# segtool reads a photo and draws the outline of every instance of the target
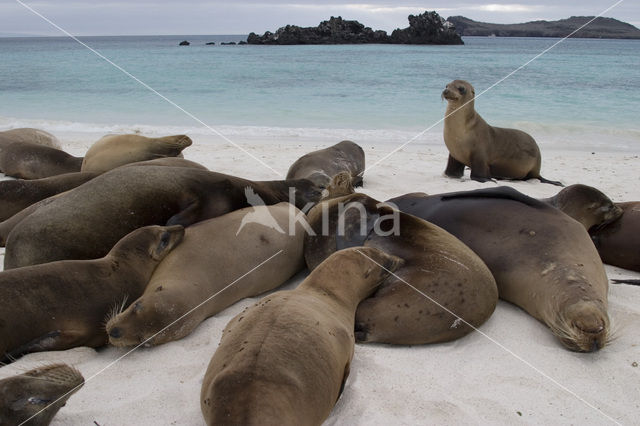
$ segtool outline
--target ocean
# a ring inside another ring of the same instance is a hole
[[[344,139],[397,143],[415,137],[415,143],[432,144],[442,143],[442,119],[447,104],[439,97],[446,84],[454,79],[466,79],[475,86],[476,95],[509,76],[476,99],[476,109],[491,125],[520,128],[534,135],[540,145],[574,149],[589,148],[640,152],[640,40],[567,39],[537,58],[539,54],[557,43],[559,39],[533,38],[464,37],[464,46],[345,45],[327,46],[222,46],[219,42],[244,40],[247,36],[186,36],[81,37],[82,41],[198,119],[194,119],[70,38],[0,38],[0,129],[21,126],[39,127],[50,131],[129,132],[134,130],[170,133],[185,132],[196,135],[210,132],[202,122],[229,137],[326,139],[328,144]],[[178,47],[181,40],[190,40],[191,46]]]

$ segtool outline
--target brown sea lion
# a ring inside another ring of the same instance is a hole
[[[37,144],[20,142],[17,142],[4,146],[0,152],[0,171],[9,176],[24,179],[39,179],[62,174],[75,172],[79,172],[82,162],[82,157],[75,157],[59,149]]]
[[[90,180],[98,175],[97,173],[87,172],[75,172],[48,177],[40,179],[27,180],[21,179],[0,181],[0,221],[4,221],[25,208],[41,200],[74,188]]]
[[[81,170],[102,173],[128,163],[150,160],[163,157],[174,157],[179,155],[184,149],[192,144],[192,140],[187,135],[176,135],[157,138],[151,138],[135,134],[125,134],[123,135],[109,135],[105,136],[93,144],[86,153],[83,161]]]
[[[475,90],[471,84],[462,80],[455,80],[448,84],[441,96],[448,101],[444,123],[444,140],[450,154],[445,172],[446,176],[458,178],[462,177],[465,165],[471,167],[471,179],[482,182],[497,178],[518,179],[525,180],[537,177],[541,182],[562,186],[560,182],[547,180],[540,175],[541,155],[537,144],[531,136],[521,130],[494,127],[487,124],[474,109]]]
[[[346,247],[362,245],[377,248],[404,259],[405,263],[373,295],[360,303],[356,313],[356,339],[361,342],[378,342],[396,344],[423,344],[450,341],[464,336],[485,322],[493,312],[498,300],[498,291],[493,277],[480,258],[455,237],[437,226],[407,214],[398,212],[362,193],[322,202],[309,212],[309,223],[316,235],[309,235],[305,240],[305,258],[310,269],[314,268],[330,254]]]
[[[18,425],[27,424],[31,426],[48,426],[56,414],[66,403],[68,399],[84,385],[84,378],[78,370],[65,364],[53,364],[42,367],[38,367],[21,374],[0,380],[0,425]]]
[[[0,131],[0,151],[6,146],[15,142],[29,143],[41,145],[50,147],[60,149],[61,145],[58,139],[53,135],[43,130],[31,128],[18,128],[4,131]]]
[[[618,206],[608,197],[604,193],[593,187],[581,184],[574,184],[562,189],[555,196],[540,200],[564,212],[579,222],[589,231],[593,229],[603,227],[619,218],[622,214],[622,209]]]
[[[117,346],[137,345],[143,342],[147,345],[157,345],[182,338],[191,333],[201,322],[236,302],[247,297],[252,297],[276,288],[304,267],[303,247],[304,229],[301,223],[296,222],[293,228],[289,230],[289,222],[301,212],[289,203],[284,202],[271,206],[261,206],[246,208],[195,224],[187,228],[183,242],[156,269],[143,295],[132,303],[127,309],[111,318],[106,324],[110,344]],[[275,256],[254,272],[242,277],[260,262]]]
[[[640,272],[640,202],[634,202],[615,203],[622,211],[621,217],[611,223],[592,231],[591,236],[603,262],[611,265],[631,270]]]
[[[354,350],[354,312],[359,302],[373,292],[376,288],[403,260],[376,249],[360,247],[345,250],[335,253],[319,266],[294,290],[277,292],[266,297],[231,320],[224,330],[220,343],[210,362],[202,384],[201,397],[201,409],[207,424],[277,425],[320,425],[328,416],[343,390],[349,372]]]
[[[351,141],[346,140],[330,147],[312,152],[304,155],[291,165],[288,171],[286,179],[297,179],[304,178],[309,179],[320,186],[325,187],[334,176],[341,172],[348,172],[351,177],[353,187],[363,186],[363,175],[365,167],[365,155],[363,149],[358,145]]]
[[[487,265],[495,278],[501,298],[518,306],[548,326],[567,348],[575,351],[590,352],[604,347],[608,340],[610,323],[607,308],[608,279],[601,261],[584,227],[569,216],[538,200],[526,196],[511,188],[501,187],[489,189],[427,196],[417,194],[409,194],[389,200],[397,205],[400,210],[415,215],[444,228],[459,238],[479,255]]]
[[[131,166],[114,169],[40,206],[14,226],[6,240],[5,265],[6,269],[66,259],[90,259],[104,256],[118,239],[137,228],[153,224],[162,225],[179,224],[185,226],[252,205],[269,205],[289,200],[301,209],[308,208],[322,198],[322,192],[309,180],[269,181],[256,182],[218,173],[182,167],[146,166]],[[244,188],[251,188],[256,196],[249,204]]]
[[[80,346],[98,347],[107,343],[108,337],[104,328],[105,318],[114,305],[137,299],[143,292],[156,266],[181,240],[184,234],[184,227],[176,225],[170,227],[150,226],[135,230],[120,240],[104,258],[91,260],[66,260],[0,272],[0,300],[12,302],[0,305],[0,355],[14,357],[25,353],[48,350],[62,350]]]

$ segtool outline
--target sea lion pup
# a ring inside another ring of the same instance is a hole
[[[341,172],[348,172],[351,176],[353,187],[363,186],[363,175],[365,167],[365,155],[363,149],[358,145],[351,141],[346,140],[329,147],[306,154],[293,163],[289,169],[287,175],[286,179],[293,179],[306,178],[323,187],[327,185],[332,177]]]
[[[355,328],[357,341],[397,344],[424,344],[450,341],[462,337],[481,325],[492,315],[498,300],[498,292],[495,281],[489,270],[479,257],[455,237],[437,226],[410,215],[398,212],[363,194],[353,195],[323,202],[309,212],[309,223],[316,235],[311,234],[305,238],[305,258],[310,269],[314,268],[331,253],[346,247],[361,245],[377,248],[404,259],[405,263],[370,297],[361,302],[356,312]]]
[[[151,138],[135,134],[126,134],[122,135],[109,135],[105,136],[93,144],[86,153],[80,170],[102,173],[128,163],[150,160],[163,157],[175,157],[181,154],[182,150],[191,145],[192,141],[187,135],[176,135],[157,138]]]
[[[465,165],[471,168],[471,179],[481,182],[485,182],[497,178],[526,180],[537,177],[541,182],[562,186],[561,182],[547,180],[540,175],[541,155],[537,144],[531,136],[521,130],[494,127],[487,124],[474,109],[474,90],[471,84],[462,80],[455,80],[448,84],[441,96],[448,101],[444,122],[444,140],[450,154],[445,172],[446,176],[457,178],[462,177]]]
[[[53,176],[41,179],[27,180],[21,179],[0,181],[0,221],[4,221],[25,208],[37,202],[54,195],[61,193],[78,186],[90,180],[98,175],[97,173],[87,172],[77,172]]]
[[[39,179],[62,174],[75,172],[79,172],[82,162],[82,157],[75,157],[59,149],[37,144],[21,142],[17,142],[4,146],[0,152],[0,171],[9,176],[24,179]]]
[[[426,196],[418,194],[409,194],[389,200],[397,205],[400,210],[415,215],[444,228],[462,240],[484,260],[495,278],[501,298],[518,306],[548,326],[567,348],[575,351],[588,352],[600,349],[608,342],[610,321],[607,312],[607,299],[608,281],[604,268],[587,232],[581,224],[562,212],[538,200],[526,196],[511,188],[499,187],[490,189]]]
[[[357,247],[334,253],[316,269],[294,290],[277,292],[267,296],[232,319],[225,328],[219,345],[209,364],[201,389],[201,409],[207,424],[280,425],[320,425],[328,416],[344,388],[354,351],[354,312],[359,302],[373,292],[386,277],[402,263],[401,259],[374,248]]]
[[[30,370],[22,374],[0,380],[0,425],[17,425],[25,423],[29,420],[27,424],[31,426],[44,426],[49,425],[55,415],[66,403],[68,399],[84,385],[84,378],[78,370],[65,364],[52,364]]]
[[[304,267],[303,249],[304,229],[301,223],[295,222],[295,228],[289,229],[289,222],[301,212],[289,203],[284,202],[271,206],[260,206],[241,209],[218,217],[194,224],[186,229],[184,240],[156,269],[143,295],[132,303],[127,309],[111,318],[106,326],[110,344],[117,346],[137,345],[143,342],[147,345],[157,345],[183,338],[192,332],[201,322],[241,299],[256,296],[279,286]],[[275,256],[253,273],[243,276],[260,262]],[[212,299],[192,312],[188,312],[215,295]]]
[[[0,305],[0,355],[6,354],[9,359],[30,352],[50,350],[63,350],[79,346],[99,347],[107,343],[108,337],[104,329],[105,318],[114,305],[137,299],[143,292],[156,266],[181,240],[184,234],[184,228],[178,225],[169,227],[151,226],[135,230],[119,241],[104,258],[91,260],[65,260],[0,272],[0,300],[12,302]]]
[[[623,213],[622,209],[618,206],[608,197],[604,193],[593,187],[581,184],[574,184],[562,189],[555,196],[540,200],[560,210],[579,222],[589,231],[593,229],[600,228],[618,219]]]
[[[4,268],[7,269],[65,259],[89,259],[104,256],[118,239],[137,228],[153,224],[162,225],[179,224],[185,226],[252,205],[270,205],[289,200],[301,209],[308,208],[322,198],[322,193],[310,180],[267,181],[257,182],[218,173],[182,167],[148,166],[117,168],[99,176],[39,207],[16,224],[7,237]],[[245,188],[250,188],[255,195],[249,203]]]
[[[592,231],[591,236],[594,243],[603,262],[608,264],[627,269],[640,272],[640,202],[634,202],[615,203],[622,211],[622,215],[618,219],[611,223]]]
[[[31,128],[17,128],[0,132],[0,152],[5,146],[15,142],[30,143],[46,146],[53,148],[61,149],[61,145],[58,139],[53,135],[43,130]]]

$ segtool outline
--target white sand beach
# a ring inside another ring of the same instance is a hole
[[[478,331],[451,343],[419,346],[357,345],[347,385],[326,424],[339,425],[490,424],[494,425],[529,424],[566,425],[638,424],[640,407],[640,287],[611,284],[608,310],[614,324],[614,340],[600,352],[584,354],[567,351],[545,326],[514,305],[500,301],[492,317]],[[29,354],[0,370],[0,379],[45,363],[66,362],[81,370],[87,383],[54,418],[53,425],[204,425],[198,398],[203,377],[227,321],[258,299],[246,299],[202,323],[191,336],[157,347],[139,349],[131,353],[119,348],[78,348],[66,351]],[[470,181],[468,169],[462,181],[443,177],[448,152],[443,144],[426,144],[418,139],[366,172],[363,192],[381,201],[404,193],[420,191],[431,194],[493,186],[497,184]],[[541,143],[543,162],[542,175],[549,179],[595,186],[616,201],[640,200],[640,152],[608,152],[591,148],[563,150]],[[216,171],[258,180],[279,179],[278,175],[232,145],[213,135],[193,137],[195,144],[184,151],[185,157]],[[306,152],[332,145],[340,140],[309,141],[292,138],[284,140],[243,140],[235,142],[284,176],[290,164]],[[102,135],[70,132],[62,134],[54,132],[68,152],[79,156]],[[524,182],[500,182],[533,197],[550,197],[560,188],[532,180]],[[398,145],[355,139],[365,149],[367,164],[371,166]],[[640,274],[607,266],[608,278],[640,278]],[[307,274],[301,272],[281,288],[294,288]]]

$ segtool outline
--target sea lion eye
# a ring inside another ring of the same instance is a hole
[[[170,235],[168,232],[164,232],[162,236],[159,244],[159,248],[163,249],[163,248],[167,247],[168,244],[170,239]]]
[[[466,92],[466,88],[464,86],[460,86],[459,88],[458,86],[458,90],[463,96]]]

